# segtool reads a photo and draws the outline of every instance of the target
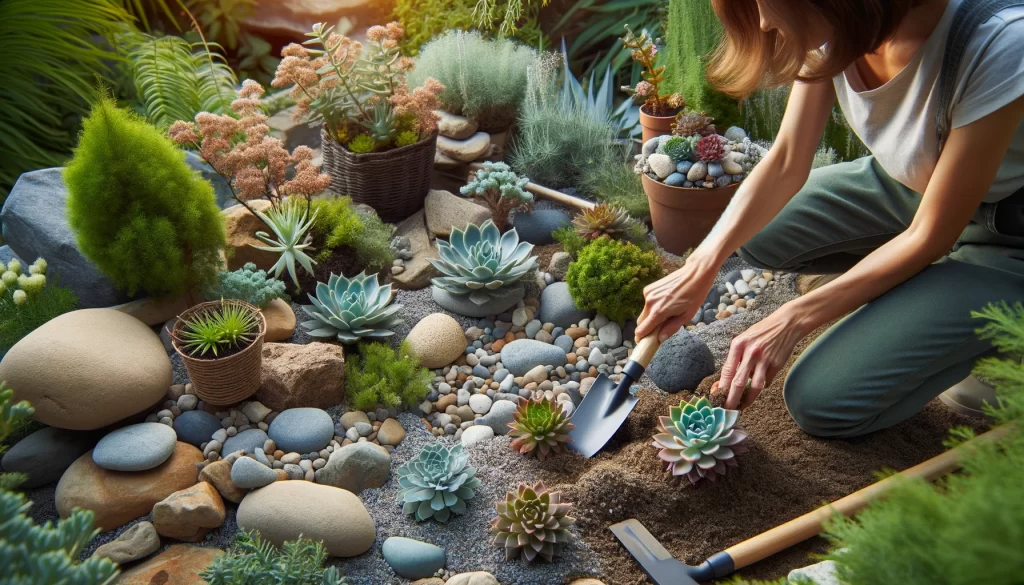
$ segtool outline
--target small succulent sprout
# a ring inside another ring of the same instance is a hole
[[[491,210],[495,225],[502,231],[507,230],[509,223],[509,215],[513,210],[522,209],[528,209],[532,206],[534,199],[533,195],[524,189],[530,180],[525,177],[519,177],[505,162],[484,162],[484,168],[477,171],[472,181],[459,190],[463,195],[481,198]]]
[[[566,443],[572,441],[568,434],[574,427],[565,411],[556,403],[546,398],[538,400],[521,401],[518,410],[513,416],[514,420],[507,426],[512,430],[507,434],[514,439],[511,444],[513,449],[522,454],[534,455],[541,460],[566,450]]]
[[[659,151],[668,156],[675,162],[688,160],[694,153],[694,147],[696,142],[695,137],[671,136],[659,146]]]
[[[453,228],[448,242],[437,240],[439,259],[427,260],[445,276],[431,279],[434,286],[455,295],[466,296],[477,305],[484,305],[493,298],[507,294],[508,288],[521,279],[536,266],[536,257],[530,255],[534,247],[527,243],[521,243],[516,229],[512,229],[502,234],[490,219],[481,226],[469,224],[463,229]]]
[[[277,279],[286,269],[295,286],[299,286],[296,268],[296,263],[302,266],[309,274],[313,274],[313,266],[316,262],[306,254],[305,250],[311,249],[311,238],[307,233],[316,220],[317,211],[314,211],[311,217],[307,217],[306,207],[288,200],[278,208],[271,208],[266,213],[255,211],[257,215],[273,231],[275,239],[271,239],[269,235],[261,231],[255,233],[256,238],[268,245],[252,247],[260,250],[279,253],[280,257],[271,269]]]
[[[397,314],[401,309],[401,305],[391,305],[391,284],[380,286],[376,275],[359,274],[350,278],[331,273],[327,283],[317,283],[315,294],[308,294],[313,306],[304,307],[312,319],[301,324],[313,338],[324,339],[335,338],[343,343],[352,343],[362,339],[382,339],[394,335],[391,329],[401,323],[402,319]]]
[[[439,443],[429,443],[420,453],[397,470],[400,489],[398,497],[403,506],[403,513],[413,515],[417,521],[424,521],[432,518],[443,523],[448,521],[451,516],[464,514],[467,508],[466,501],[475,497],[475,489],[482,484],[476,476],[476,469],[468,465],[469,457],[460,443],[450,449]]]
[[[628,232],[631,226],[631,220],[626,210],[618,206],[601,203],[590,209],[584,210],[573,219],[573,223],[578,233],[586,239],[595,239],[603,236],[620,237]]]
[[[720,161],[725,154],[725,139],[715,134],[701,137],[697,143],[695,149],[696,156],[701,160],[707,162],[715,162]]]
[[[573,504],[561,501],[561,492],[549,491],[542,481],[532,486],[520,484],[515,492],[507,492],[505,501],[496,504],[497,517],[490,520],[490,532],[493,536],[492,544],[506,549],[506,560],[510,561],[519,556],[528,564],[539,558],[549,562],[559,555],[566,544],[573,539],[569,529],[577,520],[569,515]]]
[[[718,475],[724,475],[728,467],[736,467],[735,454],[745,451],[745,446],[739,444],[748,437],[743,431],[734,428],[739,416],[739,411],[713,407],[705,397],[694,397],[689,402],[681,401],[678,407],[671,407],[669,416],[659,417],[659,434],[654,435],[652,445],[660,450],[657,456],[667,463],[667,469],[673,476],[685,476],[694,484],[704,478],[714,481]]]

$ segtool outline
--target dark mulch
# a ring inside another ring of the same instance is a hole
[[[319,260],[314,266],[314,273],[312,276],[299,266],[298,268],[299,291],[295,290],[292,282],[285,276],[291,297],[301,304],[309,304],[307,293],[313,293],[318,282],[328,282],[331,274],[336,274],[348,277],[356,275],[366,270],[366,266],[354,249],[347,246],[342,246],[333,250],[328,258]],[[319,252],[325,249],[324,244],[319,235],[314,238],[313,245],[314,251],[311,255],[315,256]],[[390,266],[382,272],[382,282],[390,281]]]

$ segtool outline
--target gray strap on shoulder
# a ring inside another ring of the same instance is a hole
[[[971,38],[979,26],[1004,9],[1015,6],[1024,6],[1024,0],[963,0],[957,9],[948,35],[938,82],[938,104],[935,115],[935,123],[941,151],[951,128],[952,103],[961,62]]]

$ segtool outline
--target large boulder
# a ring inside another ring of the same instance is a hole
[[[430,190],[424,202],[427,229],[435,236],[448,237],[451,233],[453,227],[463,229],[469,224],[481,225],[492,216],[488,209],[470,200],[442,190]]]
[[[455,319],[445,313],[434,313],[425,317],[416,324],[409,333],[407,337],[411,350],[419,359],[422,366],[433,369],[441,368],[452,363],[465,352],[468,343],[461,326]]]
[[[274,343],[264,343],[262,351],[262,380],[261,387],[253,398],[276,411],[300,407],[330,408],[342,402],[344,391],[344,352],[341,346],[319,342],[313,342],[308,344]]]
[[[114,580],[113,585],[201,585],[207,583],[199,575],[219,556],[224,553],[220,549],[200,547],[186,544],[177,544],[169,547],[163,552],[124,572]]]
[[[16,255],[30,263],[39,257],[44,257],[48,264],[48,277],[73,290],[79,299],[79,306],[84,308],[105,307],[127,302],[130,298],[114,286],[113,282],[101,273],[98,268],[81,253],[66,216],[67,191],[62,178],[63,168],[51,168],[24,173],[19,177],[0,210],[0,223],[4,242]]]
[[[249,493],[238,507],[236,520],[240,529],[258,531],[263,538],[279,546],[286,542],[302,537],[323,542],[330,556],[351,557],[360,555],[372,547],[376,536],[376,530],[372,519],[358,497],[346,490],[304,481],[279,481]]]
[[[685,330],[680,330],[661,345],[646,371],[649,378],[662,390],[673,393],[685,390],[694,391],[704,379],[715,372],[715,358],[704,341]]]
[[[267,270],[273,266],[281,254],[257,249],[254,245],[263,246],[267,245],[255,237],[257,230],[269,233],[269,229],[264,223],[241,204],[237,204],[223,210],[222,215],[225,223],[227,264],[229,270],[236,270],[241,268],[247,263],[252,262],[260,269]],[[264,213],[271,208],[271,204],[268,200],[260,199],[246,202],[252,209]]]
[[[564,211],[553,209],[540,209],[530,212],[518,212],[514,215],[513,224],[519,236],[521,241],[527,242],[537,245],[545,245],[554,243],[553,232],[563,227],[571,224],[571,219]]]
[[[397,225],[395,236],[408,238],[410,243],[412,258],[404,261],[404,267],[401,272],[392,275],[392,280],[398,288],[409,290],[415,290],[424,288],[430,284],[431,277],[440,276],[440,272],[429,262],[427,258],[437,258],[438,254],[435,246],[426,227],[424,210],[420,210]]]
[[[155,504],[175,492],[195,485],[198,480],[197,463],[203,461],[203,455],[197,448],[178,441],[174,452],[168,460],[156,468],[138,472],[125,472],[105,470],[94,463],[90,452],[83,455],[72,464],[64,474],[57,486],[54,498],[57,511],[61,518],[67,518],[75,507],[91,510],[95,513],[95,525],[103,531],[109,531],[139,517],[149,514]]]
[[[148,409],[161,401],[172,381],[171,363],[158,336],[142,322],[124,313],[110,309],[83,309],[58,316],[32,332],[12,347],[0,364],[0,376],[14,391],[16,400],[28,400],[35,408],[35,419],[48,425],[73,430],[89,430],[98,429]]]
[[[57,482],[70,465],[79,457],[91,449],[98,439],[98,433],[90,431],[74,431],[50,427],[46,427],[29,435],[10,448],[3,456],[0,466],[6,472],[16,472],[26,474],[27,480],[18,487],[25,489],[31,489]]]

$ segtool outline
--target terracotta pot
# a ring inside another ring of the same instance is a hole
[[[677,114],[675,111],[670,115],[666,116],[656,116],[650,115],[645,112],[646,104],[640,108],[639,117],[642,128],[642,139],[645,144],[651,138],[658,136],[670,134]]]
[[[726,187],[709,189],[673,187],[651,179],[646,175],[641,175],[642,182],[650,204],[652,224],[659,245],[667,251],[679,255],[700,244],[709,233],[731,200],[740,183],[734,183]]]

